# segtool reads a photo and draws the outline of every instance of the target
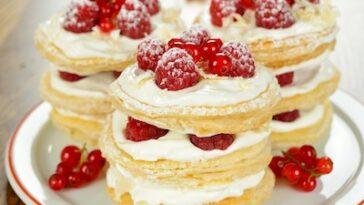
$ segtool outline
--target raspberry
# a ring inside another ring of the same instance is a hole
[[[268,29],[272,29],[287,28],[292,26],[295,22],[295,21],[294,17],[292,13],[289,9],[289,6],[285,0],[261,0],[260,3],[256,9],[255,18],[256,16],[256,24],[258,27],[262,27]]]
[[[208,31],[200,26],[193,26],[188,30],[183,32],[181,36],[181,39],[186,43],[193,43],[197,45],[201,45],[203,43],[208,40],[210,35]]]
[[[294,76],[294,72],[289,72],[287,73],[281,74],[276,76],[277,79],[280,86],[282,87],[292,84]]]
[[[66,15],[65,20],[63,23],[63,28],[68,31],[75,33],[80,33],[91,32],[93,27],[97,24],[99,16],[99,12],[98,14],[99,9],[98,5],[94,2],[90,0],[73,0],[69,7],[68,8]]]
[[[216,135],[208,137],[198,137],[195,135],[190,135],[190,140],[192,144],[201,149],[206,151],[217,150],[215,149],[221,150],[225,150],[233,143],[234,139],[234,135],[228,134],[220,134]]]
[[[212,24],[216,26],[222,27],[223,25],[223,21],[222,19],[229,16],[234,13],[239,13],[237,14],[243,15],[245,11],[242,2],[239,0],[212,0],[210,6],[210,12]]]
[[[144,122],[129,117],[125,132],[126,138],[129,140],[136,142],[144,141],[152,139],[157,139],[167,134],[169,130],[162,129]]]
[[[160,11],[160,7],[159,0],[140,0],[146,7],[150,15],[154,15],[158,13]]]
[[[80,80],[82,79],[86,77],[84,76],[80,76],[76,74],[60,71],[59,72],[59,77],[64,80],[70,82],[75,82]]]
[[[165,89],[174,91],[183,89],[194,85],[198,83],[200,77],[193,59],[186,51],[179,48],[172,48],[166,52],[162,57],[158,63],[156,70],[155,82],[161,89]]]
[[[244,78],[249,78],[254,76],[255,72],[255,63],[249,50],[247,46],[244,44],[240,42],[235,42],[231,41],[223,45],[220,52],[225,54],[226,56],[230,57],[232,65],[232,69],[231,70],[227,75],[231,77],[236,77],[240,76]]]
[[[292,122],[299,118],[300,116],[300,114],[298,110],[295,110],[291,111],[278,114],[273,116],[273,120],[275,120],[283,122]]]
[[[150,20],[150,16],[145,6],[140,2],[136,0],[126,0],[124,5],[123,5],[117,18],[117,23],[120,29],[120,33],[133,39],[138,39],[143,38],[147,35],[151,33],[152,29],[151,21]]]
[[[138,45],[137,58],[138,63],[139,67],[140,68],[144,70],[150,70],[155,71],[156,68],[159,60],[165,52],[166,48],[165,44],[160,41],[161,40],[153,39],[147,39]]]

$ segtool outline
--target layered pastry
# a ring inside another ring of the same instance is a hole
[[[136,53],[138,44],[143,40],[152,36],[157,36],[162,39],[166,39],[183,28],[180,18],[178,8],[172,7],[168,0],[161,3],[157,0],[123,0],[107,1],[73,0],[66,10],[55,15],[49,20],[39,26],[36,32],[35,39],[36,45],[40,53],[51,62],[51,69],[43,75],[41,86],[41,96],[53,105],[53,110],[51,116],[54,124],[76,139],[94,144],[97,142],[107,114],[113,111],[111,100],[107,92],[109,84],[115,80],[123,69],[135,61],[134,57]]]
[[[107,186],[112,197],[118,204],[129,205],[139,204],[154,205],[158,204],[169,205],[189,204],[193,205],[212,204],[262,204],[271,194],[274,184],[274,177],[267,167],[271,159],[270,130],[271,110],[279,100],[279,85],[270,71],[256,65],[246,45],[239,42],[223,42],[219,39],[210,38],[209,33],[200,27],[194,27],[177,38],[171,40],[166,44],[159,40],[151,39],[142,42],[143,49],[138,52],[138,63],[128,67],[111,86],[111,94],[116,111],[108,118],[105,131],[100,140],[100,147],[110,164],[107,174]],[[217,46],[213,49],[199,50],[198,48],[208,42]]]
[[[337,11],[331,4],[329,0],[259,0],[255,1],[249,0],[244,1],[232,0],[212,0],[210,6],[199,17],[196,22],[209,28],[216,35],[225,40],[237,40],[247,43],[258,63],[274,72],[282,88],[282,100],[273,110],[277,114],[274,118],[272,139],[274,148],[284,148],[294,145],[315,144],[326,136],[331,120],[331,110],[327,99],[337,88],[340,76],[338,71],[328,58],[335,45],[337,30],[336,21]]]

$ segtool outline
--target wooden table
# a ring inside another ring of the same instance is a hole
[[[37,54],[33,44],[33,33],[38,23],[44,20],[70,1],[68,0],[0,0],[0,111],[0,156],[1,162],[5,161],[3,155],[6,143],[9,136],[17,123],[26,112],[41,100],[38,94],[38,83],[42,72],[48,69],[48,64]],[[348,92],[364,103],[364,72],[361,70],[364,65],[364,1],[360,0],[350,0],[350,2],[341,0],[333,0],[341,12],[339,20],[341,30],[339,34],[337,48],[335,52],[332,56],[333,61],[342,71],[341,89]],[[5,191],[7,184],[4,172],[4,162],[0,164],[0,204],[5,204]],[[22,203],[15,198],[11,198],[11,205]],[[10,191],[10,196],[14,195]]]

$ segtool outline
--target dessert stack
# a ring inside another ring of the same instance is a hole
[[[274,176],[267,167],[271,159],[270,130],[269,123],[272,117],[272,109],[279,100],[280,90],[276,80],[270,71],[256,65],[246,45],[240,42],[231,41],[223,43],[220,39],[212,38],[206,30],[196,26],[185,32],[178,38],[171,39],[168,43],[152,38],[143,41],[139,46],[137,57],[137,63],[127,67],[110,87],[113,104],[117,110],[107,119],[106,128],[100,140],[100,148],[110,164],[107,174],[107,185],[112,198],[119,204],[125,205],[142,204],[189,205],[212,204],[260,204],[270,197],[274,184]],[[211,45],[199,53],[196,48],[206,44]]]
[[[337,30],[336,21],[337,11],[331,4],[329,0],[241,0],[212,0],[209,8],[204,11],[196,21],[209,29],[216,35],[224,40],[235,40],[247,43],[254,57],[258,63],[273,71],[277,78],[281,87],[282,100],[274,109],[275,115],[272,125],[272,140],[274,148],[285,148],[307,144],[315,145],[324,140],[330,129],[332,111],[328,98],[337,88],[340,77],[340,73],[330,61],[328,56],[335,46]]]
[[[73,0],[66,10],[60,12],[38,27],[35,37],[36,46],[41,54],[51,63],[51,69],[44,74],[41,83],[41,96],[53,106],[51,117],[55,125],[66,132],[71,136],[81,141],[96,144],[107,115],[113,111],[111,100],[107,92],[109,84],[114,81],[121,71],[135,62],[135,54],[139,43],[148,36],[156,36],[163,39],[173,36],[175,32],[182,31],[183,25],[180,20],[179,9],[171,7],[167,8],[157,0],[115,0],[111,1],[95,0]]]

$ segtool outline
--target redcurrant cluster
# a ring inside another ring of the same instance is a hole
[[[275,156],[270,163],[269,166],[276,176],[278,178],[284,178],[291,184],[303,191],[308,192],[312,191],[316,188],[317,184],[317,178],[323,175],[331,173],[333,169],[333,164],[332,160],[328,157],[324,157],[318,158],[314,147],[309,145],[305,145],[299,148],[297,147],[293,147],[284,152],[283,151],[283,156]]]
[[[55,173],[50,177],[48,182],[50,188],[56,191],[66,188],[78,188],[87,183],[91,182],[96,179],[101,172],[106,162],[106,161],[102,156],[100,150],[94,150],[87,154],[87,152],[85,148],[80,149],[79,147],[71,145],[64,148],[61,153],[61,162],[57,166]]]

